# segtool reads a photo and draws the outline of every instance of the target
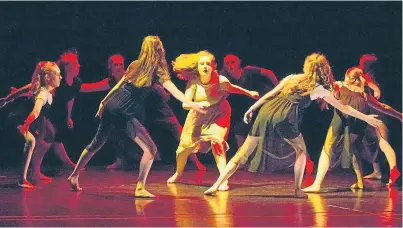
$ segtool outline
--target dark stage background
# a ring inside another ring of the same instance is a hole
[[[357,65],[360,55],[367,53],[375,53],[379,59],[376,68],[376,79],[380,84],[382,91],[382,100],[401,111],[402,83],[402,2],[113,2],[0,2],[0,97],[8,94],[10,86],[19,87],[29,82],[33,70],[38,60],[56,60],[62,51],[75,46],[79,51],[81,67],[80,77],[85,82],[97,81],[107,76],[106,63],[108,56],[114,53],[120,53],[126,57],[126,66],[137,57],[143,37],[150,34],[160,35],[166,49],[168,63],[180,54],[207,49],[214,53],[221,69],[223,56],[227,53],[235,53],[243,59],[244,65],[255,65],[273,70],[279,79],[291,73],[301,72],[305,56],[317,50],[326,54],[332,66],[335,78],[341,81],[347,68]],[[96,130],[98,120],[94,118],[99,102],[106,93],[100,92],[89,94],[80,94],[76,99],[73,115],[75,128],[70,137],[65,140],[65,145],[71,158],[76,162],[83,148],[90,142]],[[318,158],[333,111],[321,112],[316,104],[306,110],[303,126],[303,131],[309,152],[314,160]],[[1,111],[0,132],[0,162],[2,166],[19,164],[24,141],[14,129],[9,128],[4,118],[6,109]],[[401,125],[399,121],[388,118],[391,145],[396,149],[400,167],[401,153]],[[111,163],[115,153],[113,144],[107,144],[93,159],[90,164],[99,165]],[[173,162],[176,145],[161,145],[160,149],[166,162]],[[186,113],[181,108],[181,104],[172,98],[170,103],[183,125]],[[205,162],[213,162],[212,154],[199,156]],[[183,90],[186,83],[179,80],[172,75],[175,83]],[[158,143],[161,139],[161,132],[155,131],[153,135]],[[50,153],[44,163],[57,162]],[[230,145],[235,148],[235,141],[230,138]],[[229,156],[233,155],[235,151],[231,149]]]

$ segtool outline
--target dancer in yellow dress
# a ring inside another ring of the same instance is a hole
[[[231,109],[227,99],[229,93],[243,94],[256,99],[260,98],[258,92],[254,91],[249,91],[230,83],[228,79],[223,76],[217,75],[215,57],[210,53],[206,51],[202,51],[198,53],[180,55],[173,63],[173,67],[179,78],[185,80],[189,80],[185,94],[187,98],[204,106],[207,111],[205,115],[190,110],[187,116],[181,136],[180,143],[176,152],[176,158],[177,162],[176,173],[168,179],[167,183],[172,183],[177,182],[182,175],[189,155],[198,152],[208,152],[211,148],[220,173],[226,166],[226,158],[225,153],[228,149],[228,145],[226,141],[230,126]],[[227,182],[220,187],[220,190],[228,190]],[[183,104],[184,109],[190,108],[185,104]]]

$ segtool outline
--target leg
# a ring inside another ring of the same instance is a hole
[[[105,167],[108,169],[124,169],[126,166],[127,162],[125,161],[126,159],[124,153],[129,145],[127,145],[127,140],[121,139],[123,138],[121,137],[126,138],[126,135],[122,135],[122,136],[116,135],[112,137],[118,151],[117,153],[115,162]],[[135,152],[139,152],[136,150],[138,150],[142,149],[136,146],[135,147]]]
[[[178,143],[179,144],[182,131],[183,127],[180,124],[176,116],[172,116],[172,117],[162,121],[162,123],[166,123],[164,125],[171,134],[172,135],[174,136]],[[199,171],[206,171],[206,167],[200,162],[196,154],[197,153],[191,153],[191,155],[189,157],[191,161],[195,164]]]
[[[223,171],[221,172],[219,177],[215,183],[208,190],[204,192],[204,194],[209,195],[211,195],[215,193],[221,185],[227,181],[235,172],[239,166],[240,163],[245,163],[250,155],[255,149],[260,139],[259,137],[252,136],[248,136],[246,139],[244,144],[240,147],[238,151],[235,155],[228,163]]]
[[[244,137],[246,136],[235,134],[235,136],[238,148],[240,148],[243,144],[244,143],[246,138]]]
[[[317,172],[314,183],[310,186],[306,188],[302,189],[305,192],[319,192],[324,178],[330,166],[330,161],[331,157],[328,155],[324,149],[322,149],[321,154],[319,159]]]
[[[373,163],[372,164],[373,168],[373,172],[372,173],[368,175],[363,177],[365,179],[375,179],[379,180],[383,178],[382,177],[380,166],[379,163],[375,162]]]
[[[389,165],[390,171],[390,176],[389,180],[388,185],[393,185],[400,175],[400,173],[397,168],[396,163],[396,154],[394,150],[391,146],[388,141],[388,130],[385,124],[383,124],[377,128],[377,136],[379,140],[379,147],[383,153],[384,153]]]
[[[132,140],[134,136],[134,142],[138,144],[143,151],[143,155],[140,162],[138,180],[135,192],[135,197],[147,198],[151,198],[156,197],[145,189],[146,180],[152,165],[154,158],[157,153],[157,148],[154,142],[151,138],[148,132],[140,122],[136,119],[132,119],[127,125],[127,129],[126,132]]]
[[[95,153],[104,145],[108,137],[110,132],[112,131],[114,127],[113,123],[101,120],[97,132],[93,140],[83,151],[72,173],[69,177],[68,180],[71,186],[74,191],[81,191],[82,189],[79,185],[78,178],[79,180],[79,175],[81,171],[87,164]]]
[[[295,191],[295,196],[298,198],[304,198],[308,196],[301,190],[301,186],[304,174],[306,162],[306,157],[307,151],[305,143],[302,134],[300,134],[297,138],[291,139],[285,139],[286,143],[287,142],[295,149],[296,153],[296,161],[294,167]]]
[[[336,113],[333,118],[327,133],[323,148],[322,149],[318,164],[317,172],[314,183],[310,186],[306,188],[302,189],[302,191],[307,192],[319,192],[324,178],[330,166],[330,162],[333,155],[333,150],[332,148],[335,143],[339,141],[342,133],[341,132],[345,130],[342,127],[342,122],[339,116]]]
[[[353,184],[350,188],[355,189],[363,189],[364,185],[363,184],[363,179],[362,175],[361,162],[357,159],[355,155],[353,155],[353,167],[357,177],[357,183]]]
[[[170,177],[167,181],[168,184],[177,182],[182,177],[188,158],[192,153],[193,152],[193,148],[186,148],[179,145],[179,146],[176,152],[176,171],[174,175]]]
[[[115,162],[112,164],[107,166],[106,168],[109,169],[122,169],[124,167],[122,158],[118,156],[117,155]]]
[[[49,181],[53,179],[50,178],[41,173],[40,169],[44,156],[49,149],[51,145],[47,143],[42,139],[38,139],[34,150],[32,158],[31,173],[32,179],[39,180],[37,179]]]
[[[32,184],[27,181],[27,174],[29,166],[31,161],[33,150],[34,150],[36,141],[35,142],[35,137],[28,131],[26,135],[24,135],[25,140],[24,153],[24,158],[23,158],[21,174],[20,179],[18,186],[24,188],[35,188]]]
[[[214,146],[213,149],[213,155],[215,159],[217,166],[218,169],[220,174],[223,172],[224,172],[227,162],[226,161],[226,156],[225,152],[218,152],[216,148]],[[227,191],[229,188],[228,184],[228,180],[226,180],[219,186],[218,190],[223,191]]]
[[[62,162],[63,166],[70,168],[73,168],[77,165],[72,162],[67,153],[63,143],[61,142],[55,142],[52,144],[52,148],[56,155],[60,160]]]
[[[400,175],[400,173],[397,169],[396,162],[396,157],[394,149],[393,149],[389,143],[389,142],[382,138],[380,138],[379,145],[380,149],[384,152],[390,168],[390,176],[389,180],[388,185],[393,185]]]

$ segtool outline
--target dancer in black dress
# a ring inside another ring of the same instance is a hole
[[[130,138],[141,147],[144,152],[140,163],[138,181],[135,192],[135,197],[156,197],[145,189],[145,182],[155,156],[157,152],[157,148],[147,131],[139,121],[145,114],[145,102],[152,90],[152,85],[158,82],[160,83],[179,100],[187,104],[197,111],[204,112],[201,104],[190,101],[184,95],[172,82],[169,75],[163,44],[158,36],[148,36],[144,38],[138,59],[131,63],[122,79],[114,87],[103,100],[97,113],[101,118],[98,130],[92,142],[86,147],[82,153],[75,169],[68,179],[71,186],[74,190],[78,191],[82,190],[78,180],[81,169],[84,168],[91,158],[105,143],[110,133],[114,130],[123,130],[126,134]]]

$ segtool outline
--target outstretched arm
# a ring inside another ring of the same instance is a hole
[[[112,88],[100,103],[99,109],[98,110],[95,116],[99,116],[101,117],[103,110],[104,107],[103,104],[107,99],[115,90],[119,89],[125,80],[125,76],[123,76],[119,82]]]
[[[252,118],[253,112],[266,102],[269,99],[280,93],[284,86],[287,82],[288,81],[288,77],[286,77],[273,89],[267,93],[256,102],[248,109],[244,115],[244,119],[243,119],[245,123],[249,123],[250,122]]]
[[[370,125],[376,127],[378,127],[381,123],[382,125],[382,121],[375,118],[377,116],[375,115],[367,115],[360,112],[348,105],[345,105],[331,95],[326,95],[328,96],[323,97],[324,100],[335,108],[346,114],[357,118],[362,120],[366,122]]]
[[[273,97],[279,93],[287,82],[288,80],[288,78],[286,78],[281,81],[280,82],[276,87],[267,93],[256,102],[248,109],[251,111],[253,111],[257,109],[267,101],[265,100],[267,100]]]
[[[110,89],[109,83],[109,79],[107,78],[106,78],[102,80],[97,82],[91,83],[82,83],[80,90],[80,92],[92,92],[105,91]]]
[[[250,97],[254,99],[259,99],[259,95],[258,92],[254,91],[250,91],[243,88],[239,86],[232,84],[228,79],[223,76],[219,76],[220,83],[224,84],[223,85],[222,88],[226,91],[230,93],[245,95]]]
[[[18,89],[16,89],[13,87],[11,87],[11,91],[10,94],[3,98],[0,98],[0,109],[4,107],[7,103],[12,101],[16,98],[23,96],[30,96],[31,94],[31,89],[30,91],[31,85],[31,83],[30,83]]]
[[[206,113],[206,111],[202,109],[205,107],[205,106],[199,103],[196,103],[191,100],[188,99],[172,82],[171,80],[168,80],[163,83],[163,87],[167,89],[174,97],[186,105],[197,111],[201,113]]]
[[[17,89],[13,90],[12,91],[6,98],[7,102],[14,100],[16,98],[23,96],[29,96],[31,93],[30,88],[31,90],[31,83],[30,83],[26,85]]]
[[[370,94],[366,94],[368,95],[367,98],[368,105],[377,110],[385,114],[395,118],[401,121],[402,123],[402,113],[399,112],[388,105],[380,102],[371,95]]]
[[[115,90],[119,89],[125,80],[125,76],[123,76],[119,82],[112,88],[101,102],[102,103],[107,100],[107,99]]]

